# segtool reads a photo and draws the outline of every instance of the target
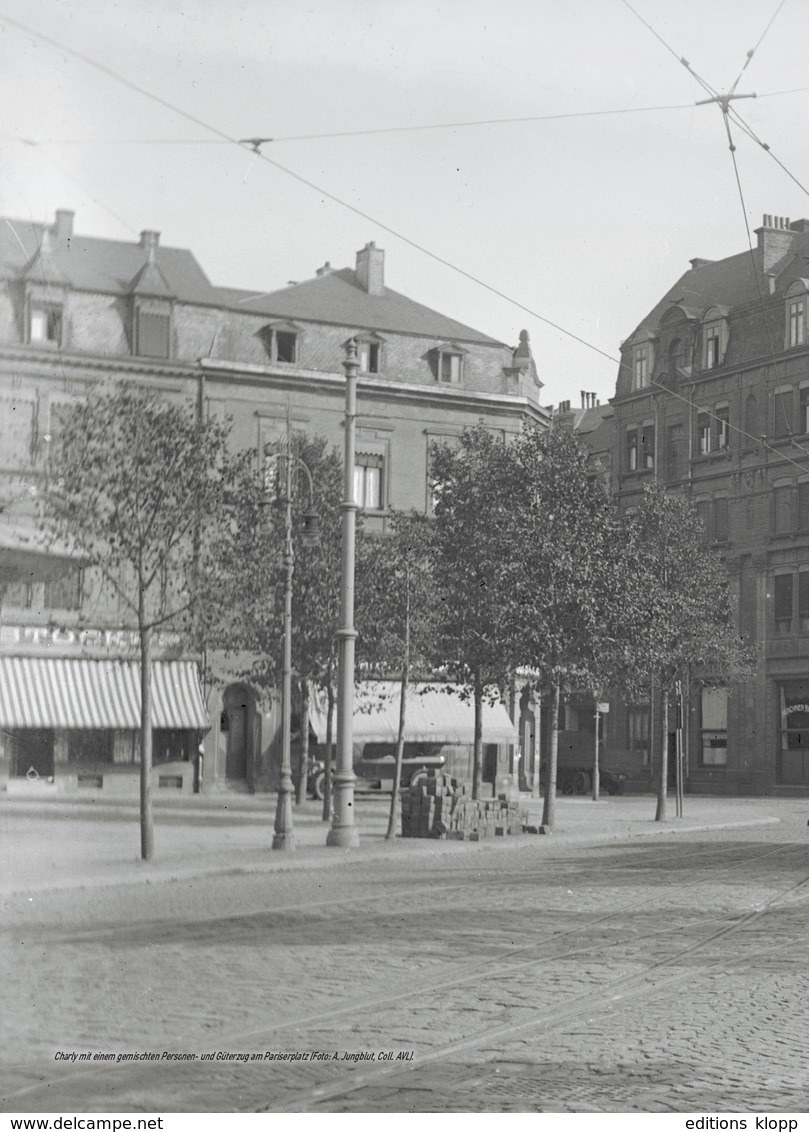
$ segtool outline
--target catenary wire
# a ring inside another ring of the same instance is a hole
[[[488,291],[563,335],[631,373],[633,368],[607,351],[552,320],[491,284],[407,236],[384,222],[261,152],[256,152],[256,158],[275,168],[329,200],[368,221],[429,258]],[[0,11],[0,19],[59,50],[75,57],[137,93],[216,135],[222,140],[243,148],[243,141],[150,91],[89,56],[11,17]],[[804,473],[804,466],[771,445],[738,426],[729,424],[730,430],[765,447],[785,462],[790,463]],[[649,384],[667,391],[693,409],[708,412],[715,420],[717,416],[683,395],[670,390],[662,383],[650,378]],[[688,67],[705,90],[714,91]],[[667,49],[676,57],[676,53],[661,39]],[[637,15],[627,0],[622,1]]]

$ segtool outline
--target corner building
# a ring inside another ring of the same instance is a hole
[[[482,422],[504,440],[520,431],[525,419],[545,424],[548,416],[538,403],[541,386],[525,332],[513,348],[388,288],[383,250],[370,242],[357,253],[354,267],[333,270],[327,262],[307,281],[261,295],[212,285],[191,251],[163,246],[156,231],[142,231],[139,241],[123,242],[79,235],[71,211],[60,210],[50,225],[3,218],[0,227],[0,525],[0,780],[13,787],[110,793],[134,791],[138,772],[131,703],[138,703],[136,665],[122,678],[123,664],[134,663],[130,630],[119,610],[100,600],[96,581],[55,547],[45,553],[34,528],[37,472],[66,407],[110,377],[196,404],[199,412],[233,420],[233,443],[259,455],[290,428],[321,436],[342,451],[346,343],[356,338],[360,363],[355,481],[367,528],[385,529],[393,511],[430,508],[429,448],[434,441],[453,442],[464,428]],[[264,790],[277,782],[280,713],[275,702],[261,703],[243,683],[201,689],[185,643],[169,633],[157,658],[166,695],[155,748],[155,788]],[[205,757],[195,758],[201,734]]]
[[[761,652],[756,674],[742,686],[692,691],[685,703],[683,730],[686,783],[696,793],[806,796],[809,792],[809,326],[809,221],[765,216],[755,248],[716,262],[698,258],[623,343],[611,424],[614,429],[613,482],[624,510],[638,503],[646,481],[653,478],[691,496],[704,522],[704,540],[721,552],[738,599],[740,633]],[[614,705],[608,721],[608,746],[626,767],[636,788],[651,785],[653,738],[660,725],[654,696],[644,703]]]

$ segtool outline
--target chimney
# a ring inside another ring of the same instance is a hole
[[[153,259],[159,244],[160,232],[151,230],[143,230],[140,234],[140,246],[147,250],[149,260]]]
[[[381,296],[385,294],[384,281],[384,250],[376,248],[376,244],[372,241],[356,254],[356,273],[359,285],[371,296]]]
[[[712,263],[714,261],[701,257],[695,257],[689,261],[692,269],[699,268],[708,264]]]
[[[74,211],[61,209],[56,211],[55,218],[55,235],[58,242],[63,243],[67,243],[73,234],[73,229]]]
[[[316,270],[316,276],[319,277],[330,274],[333,270],[331,266],[329,261],[326,261],[324,265]]]
[[[762,271],[767,272],[787,255],[791,247],[793,235],[789,218],[764,214],[762,227],[756,230],[758,242],[757,246],[762,252]]]

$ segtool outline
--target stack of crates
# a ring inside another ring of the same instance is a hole
[[[414,784],[401,793],[402,817],[402,836],[476,841],[489,836],[502,836],[520,833],[529,816],[514,803],[510,803],[504,795],[492,800],[471,800],[464,784],[453,778],[438,775],[430,778],[426,784]]]

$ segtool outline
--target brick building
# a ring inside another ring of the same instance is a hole
[[[504,438],[519,431],[525,418],[545,423],[538,377],[525,332],[514,349],[399,294],[386,285],[384,252],[371,242],[357,253],[355,267],[333,270],[327,263],[309,280],[263,295],[214,286],[189,250],[164,247],[153,230],[130,243],[81,236],[74,231],[72,212],[61,210],[52,225],[3,218],[0,231],[0,443],[0,776],[17,786],[27,774],[56,789],[135,789],[137,770],[131,707],[137,691],[129,629],[118,610],[100,605],[93,584],[65,554],[43,553],[35,534],[33,493],[38,463],[66,405],[109,377],[161,390],[169,397],[192,399],[203,413],[232,418],[234,443],[261,452],[291,425],[342,447],[345,345],[356,338],[360,363],[355,480],[368,527],[384,528],[392,510],[430,506],[429,448],[434,441],[452,441],[464,427],[481,421]],[[183,642],[166,635],[158,667],[162,707],[158,710],[155,785],[193,788],[193,753],[204,730],[203,788],[266,783],[277,731],[276,718],[244,685],[201,691]]]
[[[687,784],[699,793],[806,795],[809,791],[809,333],[809,221],[765,216],[755,248],[716,262],[698,258],[623,343],[612,416],[603,426],[612,431],[614,484],[623,508],[634,505],[650,477],[691,495],[703,519],[705,540],[721,551],[739,599],[740,631],[762,651],[757,673],[742,687],[697,690],[685,704],[684,744]],[[652,782],[650,738],[659,724],[653,702],[612,705],[606,736],[613,760],[627,766],[637,787]],[[591,436],[596,449],[605,447],[598,428]]]

